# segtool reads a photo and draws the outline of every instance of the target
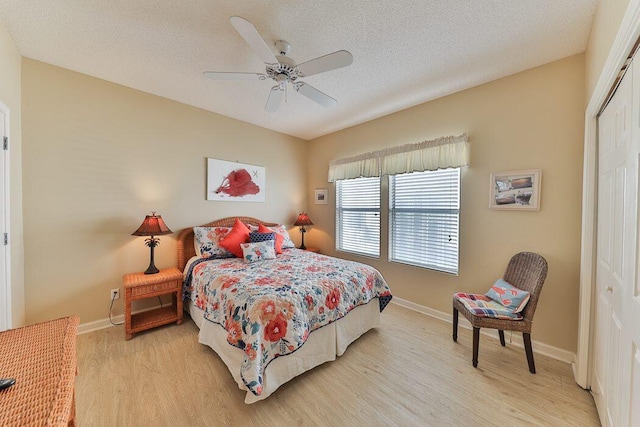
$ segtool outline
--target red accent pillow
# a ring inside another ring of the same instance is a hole
[[[275,232],[275,248],[276,254],[282,254],[282,245],[285,237],[275,231],[267,227],[262,224],[259,224],[258,231],[258,232],[263,233],[270,233]]]
[[[249,238],[250,230],[237,218],[231,230],[227,236],[220,241],[219,245],[227,250],[237,257],[243,258],[243,251],[240,244],[249,242]]]

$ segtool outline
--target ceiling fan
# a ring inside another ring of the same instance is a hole
[[[291,84],[294,90],[321,105],[328,108],[337,105],[336,100],[308,84],[298,79],[347,66],[353,63],[353,57],[350,52],[343,50],[337,51],[297,65],[292,59],[286,56],[290,50],[290,44],[282,39],[274,44],[280,54],[276,56],[251,23],[240,16],[231,16],[230,21],[233,26],[252,49],[265,63],[266,73],[218,72],[209,71],[202,73],[205,77],[216,80],[262,80],[273,79],[277,84],[271,88],[265,108],[266,112],[276,112],[287,89],[287,83]]]

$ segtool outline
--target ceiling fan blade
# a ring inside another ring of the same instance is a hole
[[[256,73],[226,72],[214,72],[208,71],[203,73],[204,77],[215,80],[264,80],[268,77],[264,74]]]
[[[238,16],[232,16],[230,19],[231,23],[236,30],[259,57],[260,57],[262,61],[268,64],[277,64],[278,62],[270,48],[251,23],[243,18]]]
[[[296,90],[303,95],[314,101],[319,104],[327,108],[337,105],[337,101],[331,97],[318,90],[311,86],[307,84],[302,82],[298,82],[296,86]]]
[[[277,84],[276,86],[272,87],[271,91],[268,98],[265,108],[266,112],[276,112],[278,109],[282,100],[283,92]]]
[[[351,53],[345,50],[341,50],[297,65],[300,76],[304,77],[313,75],[343,67],[351,65],[353,61],[353,57]]]

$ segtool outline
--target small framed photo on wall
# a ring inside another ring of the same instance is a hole
[[[501,210],[522,210],[535,211],[540,210],[541,171],[540,168],[531,170],[514,171],[495,173],[491,173],[490,178],[490,209]]]
[[[315,192],[315,204],[327,204],[328,202],[328,189],[316,189]]]

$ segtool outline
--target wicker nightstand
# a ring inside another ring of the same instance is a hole
[[[136,273],[123,275],[123,286],[125,290],[125,336],[127,340],[131,339],[135,333],[159,326],[174,322],[181,325],[183,317],[182,290],[183,276],[181,271],[175,268],[161,269],[159,273],[153,274]],[[172,294],[173,305],[131,315],[131,301],[168,294]]]

